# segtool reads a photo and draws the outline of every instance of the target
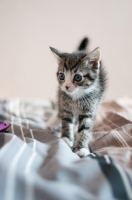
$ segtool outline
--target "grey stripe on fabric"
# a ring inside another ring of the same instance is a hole
[[[4,145],[5,143],[5,135],[4,134],[0,134],[0,151],[1,149]]]
[[[119,199],[126,200],[130,200],[129,195],[129,193],[128,193],[124,184],[124,182],[119,171],[115,165],[113,164],[108,164],[105,158],[103,156],[99,158],[98,161],[103,173],[104,173],[106,177],[110,184],[113,195],[114,198]]]
[[[0,103],[0,121],[1,123],[6,120],[7,120],[6,113],[6,107],[7,101],[5,100],[1,100]]]
[[[122,179],[122,181],[124,185],[125,189],[127,193],[128,199],[131,199],[132,200],[132,186],[127,176],[126,175],[125,171],[124,170],[119,164],[115,163],[115,165],[119,172]]]

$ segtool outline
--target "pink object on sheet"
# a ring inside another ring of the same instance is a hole
[[[10,124],[8,123],[1,123],[0,126],[0,132],[6,131],[6,129],[10,127]]]

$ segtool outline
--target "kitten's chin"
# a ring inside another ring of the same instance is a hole
[[[73,90],[75,91],[69,92],[68,91],[66,92],[71,98],[72,96],[72,98],[74,101],[78,99],[78,89]]]

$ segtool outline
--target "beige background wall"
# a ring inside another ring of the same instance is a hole
[[[49,49],[49,45],[64,51],[72,52],[76,47],[81,38],[88,35],[91,38],[90,49],[100,46],[103,60],[109,75],[109,85],[106,96],[106,99],[110,99],[126,95],[132,96],[132,31],[132,0],[54,0],[0,0],[0,97],[8,97],[37,98],[55,98],[57,85],[56,76],[56,72],[57,66],[54,58]]]

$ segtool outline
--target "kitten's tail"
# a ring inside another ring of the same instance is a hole
[[[79,51],[86,50],[87,47],[89,42],[89,39],[87,37],[83,39],[80,44],[78,48]]]

